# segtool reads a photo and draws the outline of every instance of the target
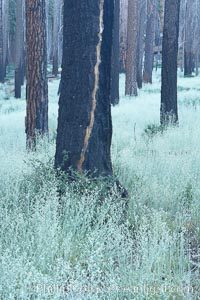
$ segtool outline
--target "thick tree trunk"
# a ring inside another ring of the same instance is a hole
[[[9,33],[8,35],[9,29],[9,1],[5,0],[2,2],[4,3],[3,10],[3,40],[4,38],[3,45],[3,63],[4,77],[6,77],[6,72],[8,61],[8,41]]]
[[[26,73],[27,85],[26,89],[27,93],[26,128],[27,140],[27,147],[35,149],[36,139],[36,134],[46,134],[48,131],[48,95],[47,72],[47,59],[46,36],[46,21],[45,4],[45,0],[26,0],[26,34],[27,48]]]
[[[152,83],[152,73],[153,69],[154,53],[155,30],[156,8],[156,1],[154,0],[147,0],[147,15],[148,13],[147,20],[146,34],[145,47],[145,55],[144,64],[143,81],[146,83]]]
[[[23,80],[23,54],[24,56],[23,45],[24,41],[23,36],[24,35],[23,28],[23,0],[17,0],[16,22],[16,49],[15,68],[15,98],[21,98],[21,87]]]
[[[126,79],[125,94],[130,96],[135,95],[133,96],[137,96],[138,92],[137,91],[137,61],[138,39],[138,1],[129,0],[128,5],[128,16],[127,47],[126,68]]]
[[[138,88],[140,89],[142,88],[143,76],[142,77],[143,65],[144,47],[144,35],[146,27],[146,8],[147,4],[146,0],[140,0],[139,5],[139,24],[138,43],[138,48],[137,55],[138,53],[137,62],[137,80]]]
[[[178,47],[179,25],[179,20],[180,0],[166,0],[165,5],[164,31],[163,36],[163,44],[162,49],[163,53],[162,64],[162,76],[161,99],[161,114],[160,118],[161,122],[161,125],[167,125],[170,123],[176,124],[178,121],[177,96],[177,67]]]
[[[3,0],[0,0],[0,81],[1,83],[4,82],[4,75],[3,58]]]
[[[120,0],[115,0],[114,16],[113,33],[113,38],[112,57],[111,77],[111,102],[114,106],[115,105],[119,103],[119,76],[120,60],[119,55],[120,57],[120,49],[119,34],[119,30],[120,10]]]
[[[94,176],[112,174],[112,168],[110,150],[112,133],[111,112],[110,95],[112,36],[114,0],[92,0],[86,1],[72,0],[64,1],[64,31],[63,52],[62,73],[61,80],[62,84],[61,93],[59,101],[59,111],[57,137],[55,164],[56,168],[60,167],[61,169],[70,173],[71,169],[81,173],[85,170]]]

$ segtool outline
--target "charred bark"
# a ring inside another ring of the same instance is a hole
[[[163,54],[162,63],[162,76],[161,99],[161,113],[160,117],[161,125],[168,125],[169,123],[176,124],[178,121],[177,96],[177,69],[178,47],[179,25],[179,20],[180,0],[166,0],[165,5],[164,30],[163,37],[162,56]]]
[[[120,54],[119,29],[120,7],[120,0],[115,0],[114,16],[113,33],[113,37],[112,56],[111,77],[111,104],[115,105],[119,103],[119,78],[120,58]]]
[[[139,24],[138,43],[138,48],[137,55],[138,53],[137,62],[137,80],[138,88],[140,89],[142,88],[143,78],[142,74],[143,69],[143,65],[144,47],[144,38],[146,23],[146,0],[141,0],[139,4]]]
[[[45,0],[26,0],[26,40],[27,44],[26,61],[26,77],[27,81],[26,94],[27,103],[26,114],[26,124],[27,146],[29,148],[34,148],[36,143],[36,134],[38,133],[42,135],[48,133],[48,95],[47,72],[47,58],[46,35],[46,21],[45,4]]]
[[[112,129],[110,95],[111,69],[112,39],[113,18],[114,4],[114,0],[92,0],[86,1],[72,0],[64,1],[64,25],[63,56],[61,81],[62,85],[59,103],[59,111],[57,135],[55,162],[55,167],[63,170],[71,174],[71,169],[81,173],[85,171],[94,176],[105,175],[112,175],[112,169],[110,149],[111,145]]]

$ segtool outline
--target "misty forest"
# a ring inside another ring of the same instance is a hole
[[[200,0],[0,0],[0,300],[50,299],[91,300],[97,299],[114,300],[200,300],[200,73]]]

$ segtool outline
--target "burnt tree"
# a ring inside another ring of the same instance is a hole
[[[26,0],[26,40],[27,44],[26,55],[26,78],[27,82],[26,91],[27,106],[26,111],[26,124],[27,146],[29,148],[35,147],[36,141],[36,137],[37,133],[42,135],[48,133],[48,94],[47,71],[47,57],[46,34],[46,23],[45,0]]]
[[[59,101],[59,111],[55,161],[55,167],[63,170],[69,173],[71,169],[81,173],[86,170],[90,174],[94,176],[105,176],[112,175],[112,169],[110,149],[111,145],[112,129],[110,95],[111,69],[112,37],[114,0],[92,0],[86,1],[72,0],[64,1],[64,28],[63,53],[61,83],[61,93]]]
[[[113,37],[112,56],[111,77],[111,102],[114,106],[115,105],[119,103],[119,80],[120,60],[120,28],[119,24],[120,18],[120,0],[114,0],[114,14],[113,33]]]
[[[177,68],[178,48],[179,22],[180,0],[166,0],[165,3],[164,29],[163,35],[162,56],[162,76],[161,99],[161,106],[160,117],[161,125],[168,125],[169,123],[176,124],[178,121],[177,96]]]

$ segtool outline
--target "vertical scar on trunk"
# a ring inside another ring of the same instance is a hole
[[[86,129],[86,135],[85,133],[84,143],[78,163],[78,168],[79,172],[82,172],[83,164],[85,160],[85,156],[88,146],[94,124],[95,117],[96,103],[97,103],[96,96],[99,86],[99,66],[101,62],[101,47],[102,41],[103,25],[103,17],[104,11],[103,13],[104,0],[100,0],[100,6],[99,25],[99,31],[98,36],[99,40],[97,45],[96,48],[96,63],[94,69],[94,78],[95,78],[93,91],[92,92],[92,106],[90,114],[90,121],[89,125]]]

